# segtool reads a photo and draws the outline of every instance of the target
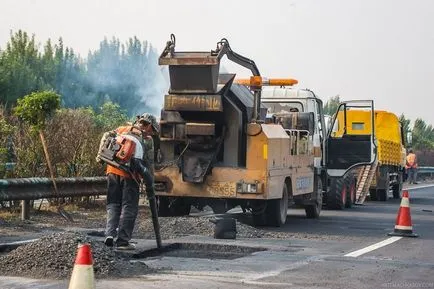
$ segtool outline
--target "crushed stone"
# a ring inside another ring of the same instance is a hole
[[[163,239],[171,239],[191,235],[196,235],[213,236],[215,225],[206,217],[185,217],[159,217],[160,231]],[[249,225],[242,223],[237,220],[236,222],[237,234],[237,238],[276,238],[281,239],[290,237],[292,234],[281,232],[275,232],[253,227]],[[151,218],[141,219],[136,225],[133,236],[135,238],[155,239],[155,235],[153,229],[153,224]]]
[[[5,255],[0,256],[0,275],[11,276],[18,276],[47,279],[65,279],[71,276],[77,252],[78,245],[81,243],[90,243],[94,263],[93,267],[96,278],[120,278],[141,275],[154,271],[145,264],[141,262],[133,263],[116,255],[114,250],[105,246],[101,241],[96,241],[81,233],[69,232],[63,233],[56,233],[47,235],[34,242],[19,247]]]

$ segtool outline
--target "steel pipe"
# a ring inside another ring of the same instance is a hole
[[[107,190],[106,177],[80,177],[78,178],[57,178],[56,183],[59,190],[58,194],[55,193],[53,184],[50,178],[28,178],[6,179],[0,179],[0,201],[27,200],[34,200],[46,198],[90,196],[101,195],[106,194]]]

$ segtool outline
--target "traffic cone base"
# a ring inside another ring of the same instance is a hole
[[[411,237],[419,237],[419,235],[412,232],[412,231],[396,229],[395,228],[394,232],[389,233],[386,235],[390,236],[394,236]]]
[[[418,237],[418,235],[414,233],[413,233],[411,217],[410,212],[410,207],[409,196],[408,191],[404,191],[402,197],[400,206],[396,220],[396,224],[394,230],[395,231],[387,234],[390,236],[415,237]]]

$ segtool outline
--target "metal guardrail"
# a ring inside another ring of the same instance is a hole
[[[5,179],[0,179],[0,201],[30,200],[34,200],[46,198],[92,196],[101,195],[105,195],[107,191],[106,177],[90,177],[68,178],[57,178],[56,183],[58,187],[59,194],[55,193],[52,182],[50,178],[27,178]],[[418,167],[418,174],[434,174],[434,167]]]
[[[6,179],[0,179],[0,201],[29,200],[34,200],[46,198],[91,196],[107,194],[107,184],[106,177],[81,177],[77,178],[55,178],[58,189],[58,194],[55,193],[52,182],[50,178],[28,178]]]
[[[418,172],[419,174],[428,173],[434,173],[434,167],[430,167],[426,166],[428,167],[420,167],[418,168]]]

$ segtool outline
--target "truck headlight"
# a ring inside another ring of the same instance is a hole
[[[256,183],[252,183],[238,182],[237,185],[237,193],[257,193],[258,191],[258,184]]]

